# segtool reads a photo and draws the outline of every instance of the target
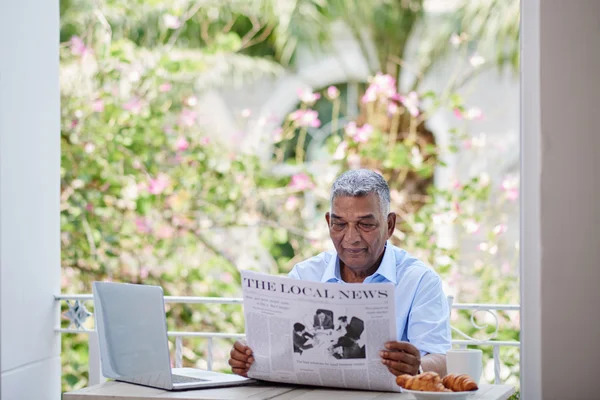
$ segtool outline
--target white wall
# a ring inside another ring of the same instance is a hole
[[[600,99],[600,2],[593,0],[578,0],[567,2],[560,0],[523,0],[523,106],[522,111],[523,133],[523,187],[526,191],[523,206],[523,273],[522,302],[523,350],[522,355],[523,397],[527,399],[596,399],[600,396],[597,383],[600,358],[600,326],[598,307],[600,303],[600,162],[597,155],[600,145],[598,118]]]
[[[59,1],[32,0],[0,1],[0,202],[1,358],[1,400],[44,399],[60,399],[60,337],[54,333],[58,314],[52,296],[60,292],[60,264],[59,219],[60,117],[58,72]]]

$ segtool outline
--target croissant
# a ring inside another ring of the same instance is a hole
[[[478,389],[478,384],[467,375],[465,374],[458,375],[456,374],[449,374],[443,378],[442,382],[445,387],[455,392],[464,391],[474,391]]]
[[[444,386],[440,377],[437,373],[431,371],[415,376],[405,375],[401,375],[396,378],[396,383],[400,386],[408,390],[438,392],[449,392],[451,391]]]

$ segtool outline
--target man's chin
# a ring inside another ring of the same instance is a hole
[[[346,256],[344,260],[342,260],[345,266],[346,266],[352,269],[364,269],[367,264],[368,264],[368,260],[363,256],[361,255],[357,255],[359,256]]]

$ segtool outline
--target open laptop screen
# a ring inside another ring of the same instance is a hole
[[[103,375],[114,379],[125,378],[127,379],[145,377],[152,380],[162,381],[166,380],[170,381],[170,363],[167,338],[167,330],[164,309],[163,292],[161,287],[153,286],[109,283],[111,282],[94,282],[95,312],[102,362]]]

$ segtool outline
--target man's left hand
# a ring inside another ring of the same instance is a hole
[[[387,366],[389,371],[396,376],[405,374],[412,375],[417,375],[421,364],[421,358],[420,351],[410,343],[393,341],[385,343],[386,350],[381,351],[380,355],[382,359],[382,363]]]

